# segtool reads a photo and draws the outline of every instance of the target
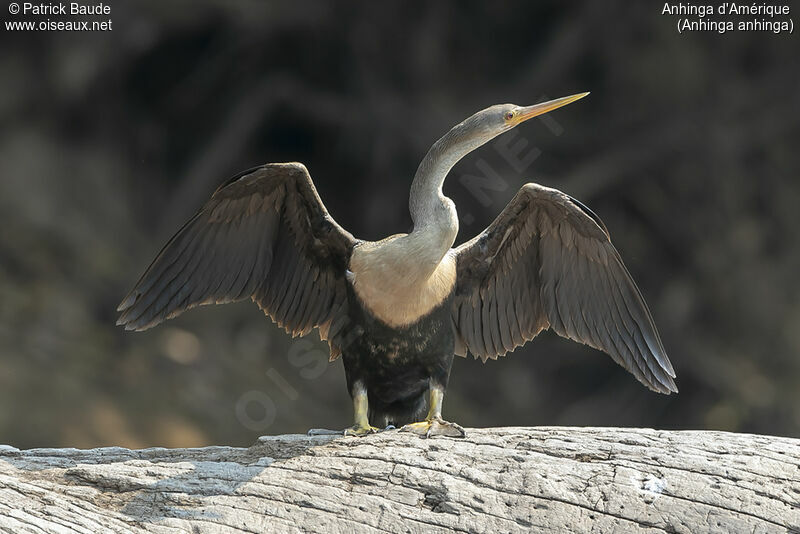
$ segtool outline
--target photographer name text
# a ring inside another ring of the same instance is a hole
[[[111,5],[104,3],[97,3],[85,4],[78,2],[57,2],[41,3],[25,2],[21,3],[11,2],[8,6],[8,12],[17,18],[5,22],[5,30],[11,31],[112,31]],[[26,17],[47,17],[43,20],[20,20]]]

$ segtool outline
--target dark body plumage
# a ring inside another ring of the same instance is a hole
[[[360,379],[366,387],[369,401],[369,420],[377,426],[393,425],[398,426],[418,420],[423,413],[431,379],[446,389],[452,364],[455,339],[450,321],[451,297],[418,321],[405,327],[391,327],[378,320],[358,299],[351,289],[348,293],[349,315],[353,329],[348,333],[349,340],[343,348],[343,360],[348,388],[352,395],[354,384]]]

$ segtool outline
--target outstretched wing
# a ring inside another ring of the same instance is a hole
[[[298,163],[265,165],[243,172],[222,185],[193,218],[189,220],[165,246],[118,308],[121,314],[117,323],[129,330],[145,330],[198,305],[231,302],[249,298],[256,302],[266,314],[292,335],[302,335],[319,326],[322,337],[333,341],[337,334],[333,319],[346,305],[345,268],[356,239],[335,222],[325,208],[305,167]],[[332,357],[339,355],[332,342]]]
[[[481,234],[456,249],[457,279],[452,314],[457,340],[456,353],[465,357],[467,351],[484,360],[502,355],[532,339],[542,330],[550,327],[561,336],[583,343],[605,352],[653,391],[665,393],[676,392],[675,374],[643,297],[621,259],[600,219],[584,205],[559,191],[531,183],[524,185],[495,221]]]

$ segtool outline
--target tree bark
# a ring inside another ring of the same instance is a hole
[[[685,533],[708,532],[800,532],[800,439],[701,431],[659,431],[644,429],[538,427],[469,429],[465,439],[431,438],[391,431],[363,438],[293,435],[262,437],[250,448],[222,447],[129,450],[124,448],[19,450],[0,446],[0,532],[114,532],[201,533],[230,532],[598,532]]]

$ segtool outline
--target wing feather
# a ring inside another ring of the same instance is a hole
[[[643,297],[610,240],[607,230],[597,215],[584,205],[559,191],[534,184],[526,184],[493,223],[483,233],[456,249],[457,279],[452,316],[457,338],[463,345],[457,353],[463,356],[468,352],[484,360],[502,355],[532,339],[543,329],[550,327],[561,336],[586,344],[605,352],[647,386],[655,391],[666,393],[677,391],[674,380],[675,374]]]
[[[211,198],[167,243],[119,307],[120,315],[118,323],[129,330],[145,330],[196,306],[251,298],[279,325],[292,334],[305,334],[315,327],[328,326],[335,312],[344,310],[346,305],[345,276],[346,266],[356,240],[332,219],[322,203],[304,166],[296,163],[264,165],[239,174],[218,188]],[[328,338],[333,353],[338,352],[338,338]]]

